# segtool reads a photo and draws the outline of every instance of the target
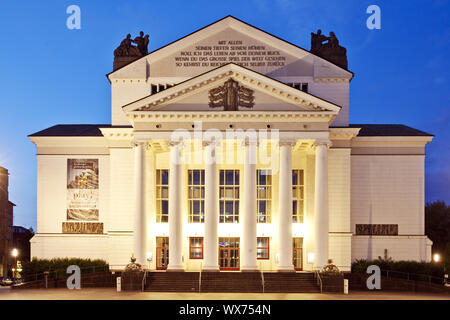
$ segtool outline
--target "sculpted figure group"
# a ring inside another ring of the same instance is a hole
[[[322,34],[322,32],[320,29],[315,33],[311,32],[311,48],[310,52],[330,61],[346,69],[347,69],[348,65],[347,64],[346,49],[338,44],[339,42],[334,32],[330,32],[328,37]],[[323,42],[328,41],[325,43]]]
[[[139,37],[138,35],[133,41],[129,33],[124,40],[123,40],[119,46],[114,52],[114,57],[139,57],[147,55],[148,53],[149,36],[148,34],[144,36],[144,34],[141,30]],[[132,43],[136,44],[138,46],[133,46]]]

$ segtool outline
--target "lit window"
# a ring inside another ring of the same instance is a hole
[[[190,255],[190,259],[203,259],[203,237],[191,237],[189,238],[190,246],[190,250],[189,248]]]
[[[219,219],[220,223],[230,223],[239,222],[239,170],[220,170],[220,187],[219,191],[220,209]]]
[[[205,170],[188,170],[188,200],[189,212],[188,221],[191,223],[197,223],[204,222],[204,205],[205,183]]]
[[[256,250],[257,254],[257,259],[263,259],[261,260],[268,259],[269,259],[269,238],[267,237],[258,237],[257,240],[257,246]]]
[[[272,176],[270,170],[257,170],[257,176],[256,174],[257,182],[257,223],[271,223],[271,202],[272,194],[271,190],[272,182]]]
[[[156,197],[157,207],[156,218],[156,222],[160,223],[163,222],[168,222],[169,212],[169,170],[156,170]]]
[[[293,213],[292,215],[294,223],[303,223],[304,217],[304,177],[303,170],[292,170],[292,181]]]

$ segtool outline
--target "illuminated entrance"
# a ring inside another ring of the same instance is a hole
[[[239,238],[237,237],[233,237],[229,238],[219,238],[219,264],[220,270],[239,270],[240,266],[239,255],[240,257]]]
[[[166,270],[169,262],[169,238],[167,237],[156,237],[156,269],[159,270]]]
[[[295,270],[299,271],[303,270],[302,266],[303,248],[303,238],[293,238],[293,263]]]

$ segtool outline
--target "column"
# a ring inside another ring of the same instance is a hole
[[[205,202],[204,241],[204,263],[202,267],[203,271],[219,271],[218,258],[218,186],[216,156],[216,143],[213,139],[213,141],[204,142],[205,150],[204,149],[205,169]]]
[[[316,148],[315,161],[315,193],[314,197],[315,203],[315,215],[314,219],[315,241],[315,249],[314,268],[319,269],[328,264],[328,244],[329,222],[328,212],[329,208],[328,199],[328,148],[331,143],[329,140],[318,140],[313,144]]]
[[[257,141],[246,141],[244,144],[245,151],[244,152],[244,200],[244,210],[240,214],[242,221],[242,237],[241,241],[242,245],[241,251],[241,271],[257,271],[256,240],[257,233],[256,196],[256,149]]]
[[[182,178],[181,158],[180,154],[181,148],[181,141],[169,142],[170,150],[170,160],[169,183],[169,261],[167,271],[183,271],[182,250],[182,237],[183,239],[182,230],[182,214],[181,210],[182,188]]]
[[[145,147],[143,142],[135,142],[134,145],[135,164],[134,162],[135,190],[135,202],[134,223],[133,246],[133,253],[136,259],[136,262],[142,265],[145,265],[146,259],[146,230],[145,207],[145,198],[144,194],[145,190]]]
[[[293,261],[293,255],[292,250],[293,246],[292,239],[292,214],[293,210],[292,205],[292,147],[294,143],[293,141],[280,141],[279,184],[279,221],[278,225],[279,229],[278,231],[279,241],[279,260],[278,271],[286,272],[294,272]]]

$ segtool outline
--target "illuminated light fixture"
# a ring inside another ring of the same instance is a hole
[[[18,251],[15,247],[12,251],[12,255],[13,257],[17,257],[18,255]]]
[[[436,253],[436,254],[433,255],[433,261],[435,262],[439,262],[440,260],[440,255]]]
[[[314,261],[314,253],[308,253],[307,258],[308,263],[312,264]]]

